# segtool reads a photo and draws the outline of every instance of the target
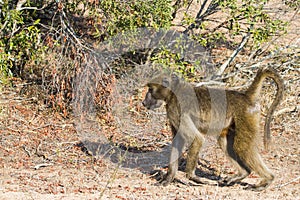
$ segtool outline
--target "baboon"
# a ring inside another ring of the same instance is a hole
[[[157,108],[161,105],[160,101],[165,101],[167,115],[173,136],[172,146],[169,164],[167,173],[162,181],[162,185],[167,185],[172,182],[178,169],[178,159],[182,154],[185,146],[188,146],[186,173],[187,178],[196,182],[202,183],[199,177],[196,176],[195,171],[198,158],[201,147],[204,141],[204,136],[213,134],[217,135],[219,145],[233,164],[238,170],[238,174],[222,179],[222,184],[231,185],[240,181],[254,171],[262,178],[261,182],[255,185],[248,185],[245,189],[257,191],[265,189],[273,180],[274,176],[263,162],[258,152],[255,139],[259,131],[260,111],[260,97],[263,81],[268,77],[273,79],[277,86],[277,92],[275,98],[270,107],[266,117],[264,137],[264,144],[266,148],[270,140],[270,122],[275,109],[282,98],[283,92],[283,81],[275,70],[267,68],[263,68],[258,70],[257,74],[252,83],[247,90],[243,92],[221,88],[217,88],[202,86],[198,87],[183,81],[174,74],[167,76],[161,75],[153,79],[147,84],[148,90],[145,98],[142,103],[146,108],[151,109]]]

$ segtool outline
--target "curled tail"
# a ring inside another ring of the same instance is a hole
[[[251,102],[255,102],[259,100],[263,82],[267,77],[272,78],[276,84],[277,88],[277,92],[275,98],[270,107],[267,114],[265,122],[264,131],[264,145],[266,149],[268,149],[271,137],[270,134],[270,123],[272,119],[272,116],[277,106],[281,100],[283,95],[283,91],[284,85],[283,81],[279,75],[274,69],[268,68],[259,69],[259,70],[254,80],[246,92],[246,95],[250,98]]]

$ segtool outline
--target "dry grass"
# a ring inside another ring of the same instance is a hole
[[[223,187],[203,185],[197,186],[190,185],[184,177],[184,172],[180,172],[176,181],[167,187],[157,186],[157,182],[148,169],[134,165],[119,168],[118,163],[113,163],[113,158],[108,156],[105,160],[101,155],[97,160],[84,152],[78,145],[81,137],[78,136],[72,119],[65,119],[58,114],[46,112],[49,111],[33,99],[27,99],[18,95],[18,87],[14,89],[8,88],[2,89],[0,103],[1,112],[0,117],[1,124],[0,129],[0,169],[1,178],[0,185],[0,193],[1,199],[38,199],[42,198],[57,199],[96,199],[102,196],[105,199],[236,199],[241,197],[255,199],[298,199],[300,189],[299,152],[299,144],[300,140],[298,132],[300,128],[299,119],[299,107],[294,110],[295,106],[299,106],[299,82],[297,73],[281,74],[287,82],[294,80],[293,84],[287,84],[285,98],[278,110],[272,128],[273,148],[268,152],[261,151],[264,159],[276,176],[275,182],[265,191],[258,193],[243,190],[241,185],[235,185],[231,187]],[[223,176],[229,173],[233,173],[234,169],[227,161],[224,155],[215,143],[215,139],[209,139],[206,143],[201,155],[201,161],[199,167],[199,173],[206,175],[210,173]],[[253,183],[258,181],[258,177],[254,174],[243,181]],[[154,156],[148,159],[149,163],[159,163],[158,159],[167,159]],[[264,101],[268,102],[270,100],[267,95]],[[262,141],[257,145],[262,147]]]
[[[165,199],[284,199],[300,199],[300,137],[299,133],[300,127],[299,117],[300,113],[299,64],[295,69],[285,65],[278,68],[286,84],[284,99],[275,113],[275,119],[271,124],[272,140],[272,146],[269,152],[264,152],[262,141],[258,143],[264,160],[277,178],[267,190],[258,193],[242,190],[243,186],[238,184],[230,187],[224,187],[203,185],[195,186],[184,178],[184,173],[180,172],[177,177],[177,181],[166,187],[158,185],[155,176],[151,175],[149,167],[156,163],[160,163],[159,170],[168,159],[158,150],[170,141],[168,129],[159,130],[151,135],[150,129],[145,133],[139,132],[134,135],[125,135],[110,127],[106,127],[106,136],[112,136],[113,141],[123,145],[139,147],[144,151],[152,151],[157,152],[151,157],[147,157],[147,167],[139,166],[139,159],[145,159],[142,153],[138,153],[135,160],[131,157],[132,164],[122,167],[110,149],[109,154],[93,157],[84,151],[80,145],[81,139],[76,130],[76,123],[75,119],[64,117],[56,113],[51,112],[34,98],[29,98],[19,95],[22,83],[18,82],[16,88],[1,88],[0,95],[0,199],[100,199]],[[206,177],[230,174],[234,172],[234,169],[216,144],[214,139],[210,137],[205,144],[201,154],[198,172]],[[299,45],[299,15],[294,20],[286,36],[277,40],[274,45]],[[243,71],[227,82],[231,86],[241,86],[248,83],[250,75]],[[268,105],[272,100],[272,86],[268,83],[263,91],[262,101],[263,105]],[[255,174],[251,174],[244,182],[253,183],[260,181]],[[140,114],[135,116],[141,120],[136,124],[142,124],[145,116],[141,109]],[[220,51],[215,52],[221,57],[229,56],[231,52]],[[243,57],[239,57],[236,62],[243,61]],[[299,48],[298,53],[295,57],[299,59]],[[292,60],[299,63],[300,60]],[[230,73],[230,68],[226,73]]]

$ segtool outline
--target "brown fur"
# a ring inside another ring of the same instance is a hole
[[[189,145],[186,169],[187,177],[197,182],[203,183],[194,173],[196,167],[198,156],[206,134],[213,134],[218,135],[218,141],[221,148],[233,163],[238,170],[238,174],[225,179],[223,183],[232,184],[241,180],[247,176],[253,171],[257,173],[263,180],[256,185],[249,186],[248,188],[259,191],[268,186],[274,178],[273,174],[269,170],[263,162],[257,150],[255,139],[259,131],[260,111],[259,97],[264,79],[270,77],[274,80],[278,88],[275,99],[270,108],[266,118],[264,143],[267,147],[270,139],[270,133],[269,126],[274,110],[281,100],[283,91],[283,82],[278,74],[273,69],[260,69],[250,87],[244,92],[240,92],[232,90],[225,90],[221,88],[197,87],[182,81],[175,74],[170,77],[160,76],[155,78],[146,85],[150,88],[142,105],[150,109],[158,107],[161,99],[166,102],[167,117],[169,120],[174,138],[172,142],[172,147],[169,166],[167,174],[163,181],[164,186],[168,184],[174,179],[178,166],[178,159],[181,155],[185,146]]]

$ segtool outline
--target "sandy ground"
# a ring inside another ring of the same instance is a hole
[[[257,141],[264,161],[275,175],[275,180],[266,190],[259,192],[244,190],[244,184],[237,184],[229,187],[221,187],[217,185],[196,185],[185,178],[182,170],[178,173],[174,182],[166,187],[159,185],[153,170],[158,170],[166,171],[165,164],[168,158],[155,156],[147,158],[149,163],[146,168],[135,164],[124,167],[118,165],[113,157],[101,155],[96,158],[83,151],[80,145],[81,139],[74,126],[74,119],[66,119],[58,114],[50,113],[48,109],[38,103],[33,99],[20,96],[17,88],[3,88],[0,92],[0,199],[98,199],[169,199],[256,199],[282,199],[293,200],[300,199],[300,136],[299,107],[300,103],[299,94],[299,74],[282,74],[283,78],[288,81],[285,97],[279,108],[271,127],[272,135],[272,147],[267,153],[263,148],[262,141]],[[215,138],[209,138],[203,148],[200,156],[197,174],[207,179],[220,176],[224,177],[235,172],[233,166],[227,161],[225,156],[216,144]],[[260,180],[256,174],[251,174],[242,183],[255,183]],[[285,38],[295,38],[299,33],[299,28],[295,25],[292,29],[290,37]],[[153,167],[151,163],[164,163]],[[160,155],[157,147],[155,155]]]

